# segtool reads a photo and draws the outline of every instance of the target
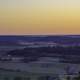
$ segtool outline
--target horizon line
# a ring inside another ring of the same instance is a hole
[[[38,34],[1,34],[0,36],[80,36],[80,34],[40,34],[42,35]]]

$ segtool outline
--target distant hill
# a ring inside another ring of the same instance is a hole
[[[19,41],[25,42],[23,41],[28,42],[53,42],[63,44],[80,44],[80,36],[78,35],[69,35],[63,36],[65,35],[59,36],[39,36],[31,35],[33,36],[28,36],[24,35],[26,36],[0,36],[0,44],[8,44],[6,45],[11,44],[18,44]]]

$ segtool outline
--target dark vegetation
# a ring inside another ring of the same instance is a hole
[[[24,61],[28,61],[28,60],[32,61],[36,60],[40,57],[53,57],[60,58],[60,61],[63,62],[79,63],[80,63],[80,46],[73,46],[75,47],[71,46],[67,47],[55,46],[57,47],[38,47],[36,48],[28,47],[21,50],[16,50],[18,49],[14,50],[13,50],[7,53],[7,55],[16,56],[20,57],[24,57]]]

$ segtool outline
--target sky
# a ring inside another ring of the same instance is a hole
[[[0,35],[52,35],[59,34],[57,35],[64,34],[62,35],[73,34],[80,34],[80,0],[0,0]]]

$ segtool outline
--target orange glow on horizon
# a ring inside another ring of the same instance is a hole
[[[48,4],[49,0],[46,1],[48,2],[44,1],[44,6],[41,2],[38,6],[37,3],[36,6],[34,5],[31,6],[31,5],[26,6],[26,5],[22,7],[23,6],[14,7],[10,8],[12,7],[1,7],[0,10],[0,34],[2,35],[7,34],[14,35],[14,34],[18,35],[22,34],[20,35],[29,34],[40,34],[38,35],[50,34],[54,35],[55,34],[80,34],[80,6],[77,4],[80,3],[80,1],[78,0],[74,1],[76,0],[70,0],[66,2],[65,0],[61,0],[62,1],[61,3],[59,2],[60,3],[56,2],[59,1],[60,0],[55,1],[53,0],[56,4],[57,5],[52,5],[51,2],[49,3]],[[30,3],[33,1],[31,0],[29,1],[31,1]],[[38,3],[38,1],[34,1]]]

